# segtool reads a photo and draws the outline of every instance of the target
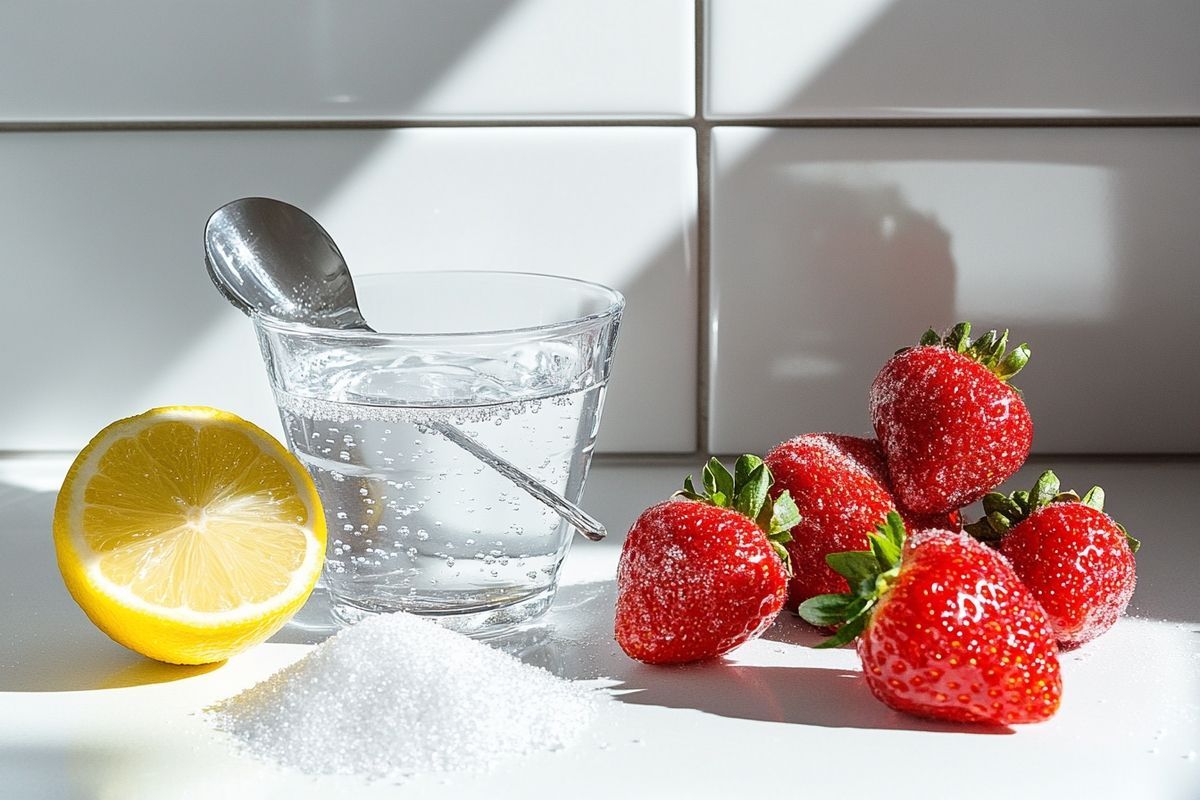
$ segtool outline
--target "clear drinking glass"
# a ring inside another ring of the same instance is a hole
[[[576,503],[580,499],[591,458],[624,302],[619,292],[598,284],[554,276],[504,272],[441,271],[355,276],[363,316],[379,332],[323,329],[253,317],[290,448],[312,473],[325,510],[329,530],[325,581],[336,617],[350,623],[367,614],[400,610],[437,617],[445,624],[476,636],[494,633],[541,615],[553,601],[559,569],[574,532],[559,516],[469,453],[428,427],[431,421],[451,425]]]

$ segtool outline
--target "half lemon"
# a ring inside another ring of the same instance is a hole
[[[113,423],[96,435],[73,462],[58,496],[52,525],[58,561],[67,589],[91,620],[115,641],[149,657],[169,663],[200,664],[223,660],[271,636],[303,605],[319,576],[325,549],[327,527],[312,478],[296,458],[267,432],[231,413],[206,407],[162,407]]]

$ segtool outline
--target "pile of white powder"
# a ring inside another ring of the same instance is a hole
[[[482,769],[514,756],[563,748],[588,726],[597,710],[598,694],[414,615],[398,613],[368,618],[324,642],[299,661],[253,687],[206,710],[215,727],[232,735],[243,750],[257,757],[309,773],[349,773],[374,778],[396,778],[425,772]]]

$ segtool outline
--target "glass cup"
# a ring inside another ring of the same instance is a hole
[[[593,283],[561,277],[509,272],[440,271],[356,276],[357,293],[365,318],[379,331],[321,329],[254,316],[255,328],[291,450],[311,471],[325,510],[329,533],[324,579],[335,617],[348,624],[368,614],[401,610],[432,617],[472,636],[495,634],[541,615],[554,600],[558,571],[573,539],[573,529],[552,511],[471,454],[430,428],[430,423],[454,427],[575,503],[580,499],[592,454],[624,302],[618,291]]]

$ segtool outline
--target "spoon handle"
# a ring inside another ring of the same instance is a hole
[[[468,451],[482,462],[501,474],[523,490],[556,512],[586,538],[593,541],[603,540],[608,535],[604,525],[561,495],[551,490],[543,484],[455,427],[442,422],[430,421],[424,424],[455,444]]]

